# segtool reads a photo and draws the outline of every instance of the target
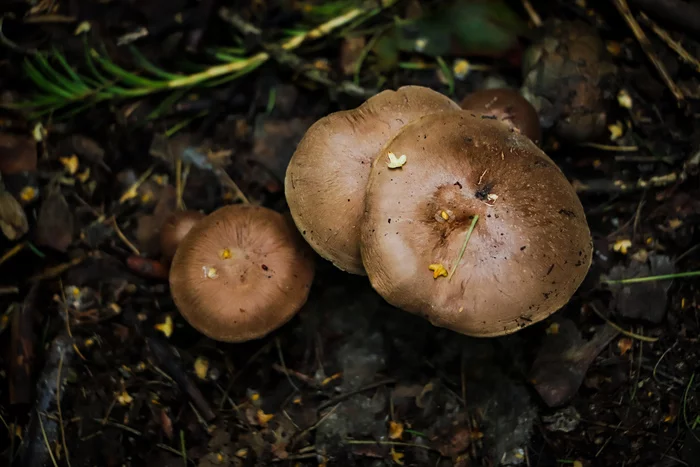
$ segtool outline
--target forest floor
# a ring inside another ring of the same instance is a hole
[[[700,282],[692,273],[700,270],[700,128],[698,121],[700,25],[681,9],[684,1],[526,1],[488,2],[461,0],[461,16],[445,17],[445,2],[334,0],[330,2],[254,0],[229,11],[213,0],[22,0],[9,0],[0,24],[0,156],[20,166],[37,157],[36,169],[3,172],[0,211],[0,464],[22,466],[413,466],[700,466],[699,333]],[[170,297],[165,266],[158,261],[157,224],[178,202],[206,213],[243,196],[255,203],[284,211],[284,173],[295,146],[311,123],[336,110],[355,107],[378,90],[409,84],[428,86],[459,101],[467,94],[485,86],[522,86],[522,52],[553,19],[589,23],[604,41],[616,70],[607,98],[607,129],[595,142],[567,143],[546,129],[543,147],[576,187],[593,234],[595,251],[589,275],[568,305],[550,318],[504,338],[467,338],[387,305],[363,277],[347,275],[320,259],[308,303],[292,321],[262,340],[225,345],[203,337],[182,320]],[[428,50],[415,50],[416,39],[442,37],[442,27],[470,33]],[[417,29],[401,28],[399,18],[420,17],[435,8],[437,12]]]

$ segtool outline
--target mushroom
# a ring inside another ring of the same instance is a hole
[[[161,226],[160,235],[160,246],[162,257],[166,262],[170,262],[174,256],[177,249],[180,243],[191,229],[195,225],[206,216],[200,212],[191,210],[173,212],[168,216]]]
[[[540,116],[541,124],[546,128],[551,128],[561,139],[574,143],[598,138],[605,132],[608,104],[605,95],[614,94],[616,67],[612,61],[605,44],[594,28],[581,21],[565,21],[553,19],[542,30],[542,37],[531,44],[523,55],[522,73],[523,77],[522,94],[535,108]]]
[[[469,110],[484,118],[493,118],[506,124],[510,128],[523,134],[539,145],[541,138],[541,128],[537,112],[534,108],[518,91],[506,88],[482,89],[466,96],[459,104],[462,109]]]
[[[172,261],[169,278],[172,297],[180,313],[196,330],[213,339],[226,342],[241,342],[262,337],[283,325],[295,315],[306,302],[314,274],[313,254],[294,227],[292,222],[279,213],[264,207],[249,205],[231,205],[218,209],[195,224],[181,242]]]
[[[366,194],[366,206],[361,228],[362,260],[373,288],[393,306],[425,317],[435,325],[473,336],[495,336],[508,334],[545,318],[566,304],[586,276],[592,258],[592,241],[583,208],[572,186],[554,162],[528,138],[493,120],[477,118],[466,111],[452,111],[427,116],[406,126],[385,146],[384,151],[373,163]],[[391,169],[387,153],[406,155],[405,163],[401,168]]]
[[[306,240],[320,256],[330,261],[340,269],[355,274],[364,275],[359,246],[359,226],[364,204],[364,193],[372,161],[387,141],[404,125],[425,115],[436,112],[459,109],[458,105],[447,97],[428,88],[417,86],[404,86],[395,91],[387,90],[372,97],[355,109],[336,112],[319,120],[311,126],[299,144],[288,166],[285,179],[285,193],[294,222]]]

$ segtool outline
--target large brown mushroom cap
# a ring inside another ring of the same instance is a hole
[[[539,144],[541,139],[541,128],[537,111],[518,91],[506,88],[480,90],[466,96],[460,103],[461,108],[468,110],[484,118],[493,118],[504,123],[509,127],[529,137],[535,144]]]
[[[283,325],[296,314],[306,301],[314,274],[313,254],[291,223],[280,214],[264,207],[245,205],[230,205],[217,210],[196,224],[181,242],[174,256],[169,277],[172,297],[179,311],[192,326],[210,338],[227,342],[240,342],[262,337]]]
[[[583,208],[572,186],[552,160],[529,139],[494,121],[474,117],[467,110],[431,115],[405,126],[374,161],[367,189],[366,210],[362,225],[362,258],[372,286],[391,304],[407,311],[422,315],[436,325],[472,336],[493,336],[507,334],[543,319],[566,304],[586,276],[592,256],[592,243]],[[475,214],[479,216],[462,259],[458,264],[453,277],[438,275],[441,264],[448,273],[455,264]],[[386,155],[388,151],[407,156],[402,168],[388,169]]]
[[[447,97],[428,88],[417,86],[404,86],[395,91],[389,90],[377,94],[355,109],[333,113],[317,121],[307,132],[297,148],[288,167],[285,179],[285,192],[288,204],[295,223],[306,240],[321,256],[335,264],[339,269],[356,274],[364,274],[359,245],[359,224],[364,206],[364,193],[372,161],[387,141],[404,125],[427,114],[441,111],[459,109],[458,105]]]

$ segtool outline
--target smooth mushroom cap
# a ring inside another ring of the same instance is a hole
[[[461,109],[469,110],[483,118],[493,118],[504,123],[513,129],[523,134],[539,145],[541,138],[541,128],[537,111],[518,91],[506,88],[483,89],[466,96],[460,103]]]
[[[195,225],[205,217],[203,213],[196,211],[189,210],[174,212],[168,216],[161,227],[160,234],[160,242],[161,254],[166,261],[172,260],[180,243],[191,229]]]
[[[303,236],[319,255],[335,264],[339,269],[356,274],[364,274],[359,245],[359,225],[364,206],[364,194],[372,160],[376,157],[379,151],[399,129],[411,121],[431,113],[459,108],[457,104],[447,97],[428,88],[417,86],[404,86],[395,91],[387,90],[377,94],[355,109],[333,113],[319,120],[311,126],[298,146],[289,164],[285,179],[285,194],[293,219]]]
[[[241,342],[262,337],[289,321],[306,302],[314,274],[313,252],[304,242],[290,221],[279,213],[264,207],[247,205],[231,205],[221,208],[206,217],[194,226],[182,241],[174,256],[169,275],[172,297],[181,314],[196,329],[212,339],[228,342]]]
[[[367,189],[366,210],[362,223],[362,258],[371,284],[389,303],[404,310],[424,316],[435,325],[473,336],[494,336],[507,334],[543,319],[566,304],[586,276],[592,258],[592,241],[583,208],[572,186],[552,160],[529,139],[497,122],[472,116],[467,110],[430,115],[403,128],[374,162]],[[475,214],[480,215],[453,277],[435,276],[430,265],[442,265],[448,273],[455,264]],[[397,169],[387,168],[387,151],[408,156],[405,165]]]

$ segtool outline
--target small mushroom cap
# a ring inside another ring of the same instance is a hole
[[[205,215],[197,211],[188,210],[175,212],[168,216],[161,227],[160,234],[160,241],[161,253],[164,259],[168,261],[172,260],[180,243],[191,229],[195,225],[205,217]]]
[[[262,337],[289,321],[306,302],[314,274],[313,252],[304,242],[290,221],[278,212],[260,206],[242,205],[231,205],[221,208],[206,217],[194,226],[182,241],[174,256],[169,277],[172,297],[180,313],[196,329],[212,339],[228,342],[241,342]]]
[[[467,110],[427,116],[404,127],[383,151],[407,155],[405,166],[389,170],[385,153],[374,161],[367,189],[366,210],[362,224],[362,258],[370,281],[375,290],[394,306],[424,316],[435,325],[473,336],[494,336],[507,334],[543,319],[566,304],[585,277],[592,258],[592,241],[583,208],[572,186],[552,160],[528,138],[495,121],[472,116]],[[475,214],[479,216],[460,263],[456,262]],[[442,265],[448,274],[457,263],[453,277],[435,276],[430,265]]]
[[[477,115],[486,118],[493,118],[504,123],[514,130],[523,134],[539,145],[541,138],[541,128],[538,115],[534,107],[518,91],[506,88],[483,89],[466,96],[460,103],[462,109],[469,110]]]
[[[307,132],[295,151],[287,170],[285,180],[285,194],[294,222],[306,240],[320,256],[330,261],[341,270],[356,274],[364,274],[359,245],[359,225],[364,206],[364,194],[372,160],[376,157],[383,145],[404,125],[427,114],[441,111],[459,109],[458,105],[447,97],[428,88],[417,86],[404,86],[395,91],[387,90],[377,94],[355,109],[333,113],[317,121]]]

